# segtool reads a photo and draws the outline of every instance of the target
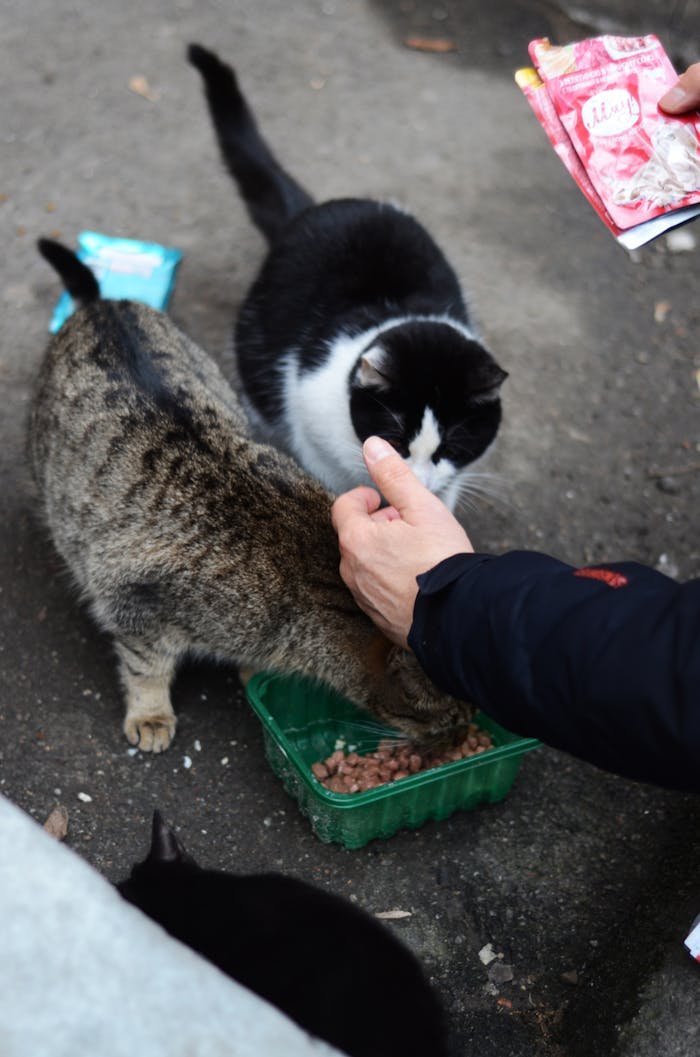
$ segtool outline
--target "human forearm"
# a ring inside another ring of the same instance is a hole
[[[457,555],[422,577],[409,642],[429,676],[445,690],[471,700],[509,729],[541,740],[609,770],[639,779],[673,787],[700,790],[700,650],[697,645],[700,622],[700,580],[682,586],[643,566],[627,562],[604,570],[578,570],[544,555],[516,551],[498,558],[481,555]]]

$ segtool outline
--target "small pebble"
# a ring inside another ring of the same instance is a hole
[[[187,769],[191,768],[192,764],[192,760],[189,756],[185,755],[183,758],[183,765],[185,769]]]
[[[668,554],[662,552],[655,566],[656,570],[673,579],[677,579],[679,575],[679,567]]]
[[[81,802],[86,803],[92,803],[92,798],[88,793],[82,792],[78,792],[77,797]]]
[[[478,953],[479,958],[484,965],[488,965],[496,959],[497,955],[493,948],[492,944],[488,942]]]
[[[513,967],[497,960],[489,967],[488,972],[489,978],[492,983],[498,985],[512,981],[514,977]]]
[[[680,228],[668,233],[665,238],[666,246],[671,253],[689,252],[695,249],[696,243],[695,236],[688,230],[684,228]]]
[[[659,324],[665,322],[668,315],[671,310],[671,304],[667,301],[658,301],[654,307],[654,321]]]

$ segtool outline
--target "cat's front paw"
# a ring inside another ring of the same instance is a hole
[[[132,746],[137,746],[141,751],[157,753],[165,751],[169,746],[174,736],[176,727],[176,716],[172,713],[163,715],[142,717],[127,714],[123,728],[125,736]]]

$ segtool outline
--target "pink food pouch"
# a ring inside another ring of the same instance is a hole
[[[679,118],[667,116],[658,109],[658,101],[677,80],[677,74],[656,35],[631,38],[604,36],[555,47],[545,37],[532,41],[528,49],[537,71],[518,71],[516,78],[562,160],[606,225],[627,249],[641,245],[670,228],[700,214],[700,116],[696,113]]]
[[[570,139],[558,115],[544,83],[533,68],[524,68],[517,71],[515,76],[516,82],[523,92],[533,111],[543,127],[553,148],[589,202],[602,220],[615,236],[619,236],[622,232],[614,223],[608,213]]]

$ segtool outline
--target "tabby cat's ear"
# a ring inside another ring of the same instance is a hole
[[[354,377],[355,383],[362,387],[373,387],[381,390],[389,388],[392,379],[391,358],[381,346],[375,345],[365,351],[360,358]]]
[[[193,864],[194,861],[177,838],[172,830],[165,823],[159,811],[155,810],[153,816],[151,845],[148,858],[151,862],[165,862],[169,863],[182,862]]]

